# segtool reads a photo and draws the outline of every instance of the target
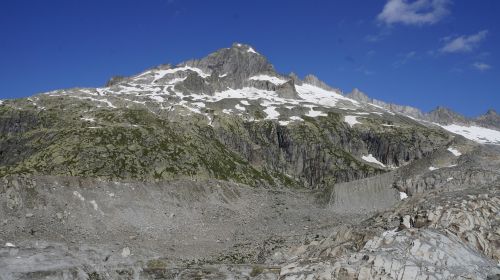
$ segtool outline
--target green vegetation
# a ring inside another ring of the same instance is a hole
[[[0,106],[0,177],[12,174],[30,174],[96,177],[109,180],[122,179],[134,179],[148,181],[182,178],[215,178],[255,186],[270,186],[324,188],[336,182],[346,181],[378,174],[385,171],[358,159],[360,151],[381,152],[393,161],[404,163],[447,143],[448,137],[446,133],[395,119],[399,125],[398,129],[380,126],[385,121],[376,117],[363,119],[364,125],[351,129],[342,120],[343,116],[335,112],[329,112],[327,117],[312,118],[303,116],[304,121],[281,127],[274,121],[249,122],[237,117],[218,115],[213,126],[209,126],[205,119],[195,116],[170,118],[166,115],[160,115],[147,109],[138,107],[116,109],[98,108],[87,100],[58,97],[44,97],[38,102],[47,107],[43,110],[37,109],[24,99],[15,100],[8,106]]]

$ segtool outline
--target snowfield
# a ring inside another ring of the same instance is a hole
[[[270,82],[276,85],[280,85],[286,83],[287,81],[283,79],[277,77],[266,75],[258,75],[256,76],[250,77],[249,80],[253,80],[266,81]]]
[[[453,133],[458,134],[470,140],[485,144],[493,144],[500,145],[500,131],[495,130],[482,127],[474,126],[463,126],[452,124],[453,125],[441,126],[445,129]]]

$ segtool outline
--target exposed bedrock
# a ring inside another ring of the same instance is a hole
[[[345,182],[364,178],[385,172],[380,166],[373,166],[360,159],[361,156],[371,154],[388,166],[400,166],[428,155],[437,149],[446,147],[449,139],[445,136],[428,129],[424,135],[418,130],[408,130],[394,135],[376,129],[358,130],[349,129],[345,123],[339,121],[335,114],[331,114],[328,118],[320,119],[312,119],[302,124],[294,126],[282,126],[275,122],[263,123],[248,123],[236,121],[222,123],[216,130],[216,136],[226,146],[240,155],[254,165],[262,165],[273,171],[281,172],[301,181],[309,188],[322,188],[340,182]]]
[[[394,172],[387,173],[359,180],[337,184],[332,187],[331,193],[329,201],[329,206],[333,211],[343,213],[370,213],[387,209],[391,207],[395,204],[400,201],[400,196],[398,191],[393,186],[395,176]]]

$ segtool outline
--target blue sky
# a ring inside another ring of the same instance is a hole
[[[251,45],[270,60],[280,73],[288,73],[292,71],[301,76],[312,73],[329,84],[348,92],[357,87],[374,98],[396,103],[415,106],[427,111],[441,104],[469,116],[481,115],[489,108],[500,109],[500,1],[494,0],[471,1],[465,0],[402,0],[284,1],[256,0],[252,1],[160,0],[50,0],[44,1],[2,0],[0,7],[0,98],[22,97],[59,88],[102,86],[112,75],[130,75],[162,63],[176,63],[192,58],[202,57],[217,49],[230,46],[234,42],[243,42]]]

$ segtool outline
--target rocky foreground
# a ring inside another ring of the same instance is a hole
[[[0,279],[414,279],[500,279],[500,133],[497,126],[499,118],[494,111],[477,119],[468,119],[441,108],[427,115],[411,107],[394,105],[371,99],[358,91],[346,96],[312,76],[282,75],[261,55],[248,45],[236,44],[199,60],[187,61],[176,66],[162,65],[131,77],[115,77],[104,88],[59,90],[27,98],[0,101]]]

